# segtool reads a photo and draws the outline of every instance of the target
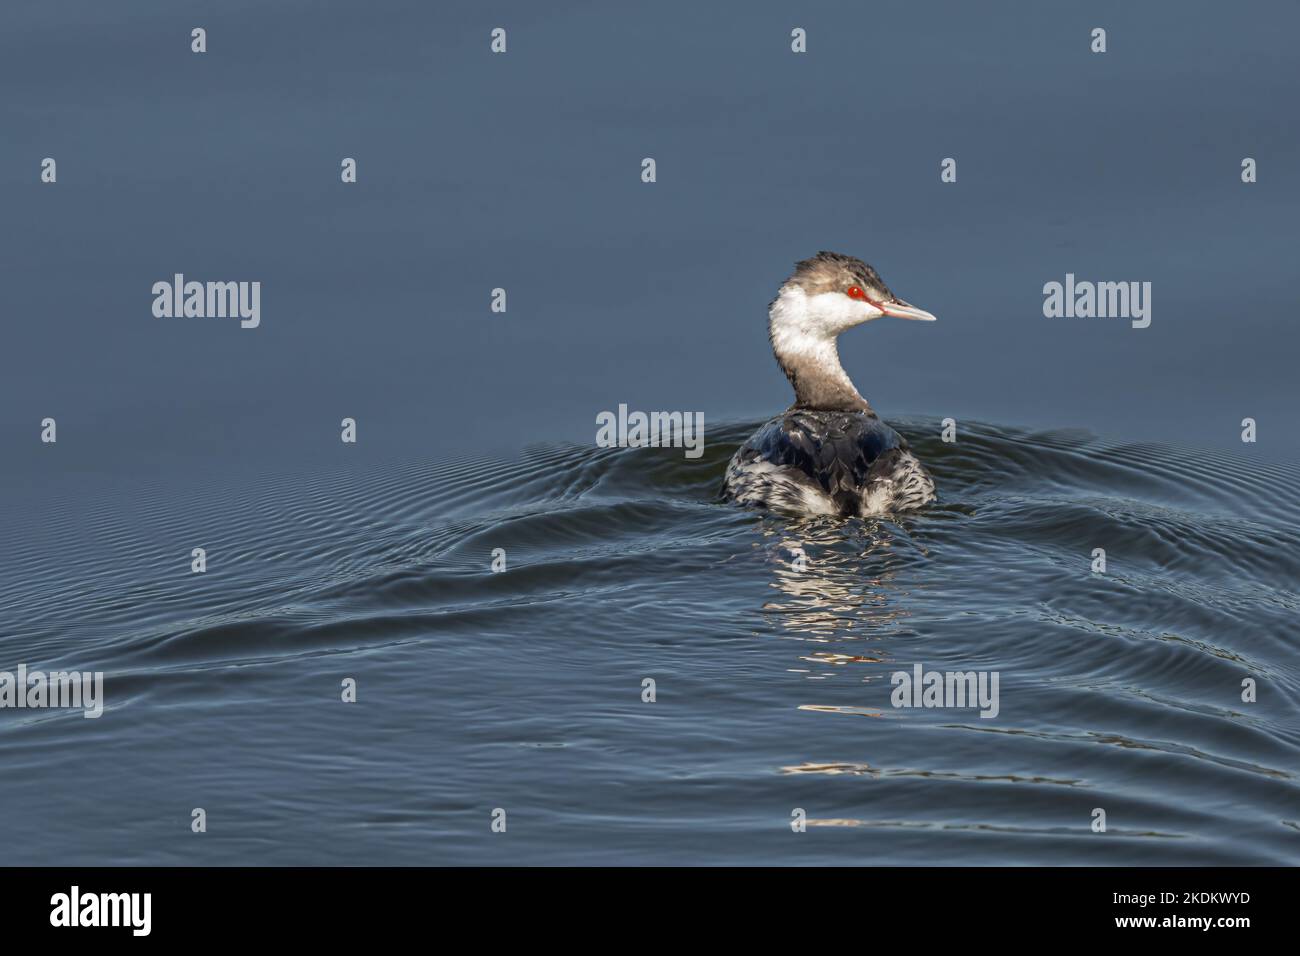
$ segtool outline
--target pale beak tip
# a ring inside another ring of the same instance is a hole
[[[885,314],[905,319],[930,322],[937,321],[937,317],[931,313],[900,300],[886,304],[884,310]]]

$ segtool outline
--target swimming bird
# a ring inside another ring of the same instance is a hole
[[[916,509],[936,498],[933,479],[911,451],[905,439],[878,417],[842,368],[837,351],[837,336],[846,330],[884,316],[934,322],[935,316],[895,297],[872,266],[854,257],[824,251],[797,263],[794,273],[783,283],[769,308],[769,336],[776,359],[796,392],[794,406],[762,426],[736,451],[725,473],[724,494],[737,502],[800,515],[872,515]]]

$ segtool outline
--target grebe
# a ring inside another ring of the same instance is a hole
[[[769,334],[775,357],[795,390],[795,405],[763,426],[735,453],[726,470],[724,493],[739,503],[805,515],[870,515],[914,509],[935,499],[933,480],[897,432],[880,420],[841,367],[836,344],[840,332],[885,315],[931,322],[937,317],[896,298],[873,268],[857,258],[824,251],[797,263],[794,274],[781,286],[769,309]]]

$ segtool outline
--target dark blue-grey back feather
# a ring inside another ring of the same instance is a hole
[[[847,514],[856,514],[860,505],[862,489],[870,487],[879,478],[891,475],[908,446],[902,436],[872,413],[792,409],[760,428],[735,454],[738,464],[759,460],[797,470],[814,482]]]

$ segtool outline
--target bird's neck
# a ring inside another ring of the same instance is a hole
[[[769,330],[772,347],[778,362],[794,389],[796,397],[795,407],[827,410],[872,412],[871,407],[858,391],[840,363],[837,347],[837,334],[820,326],[809,312],[804,291],[796,286],[785,286],[769,309]]]

